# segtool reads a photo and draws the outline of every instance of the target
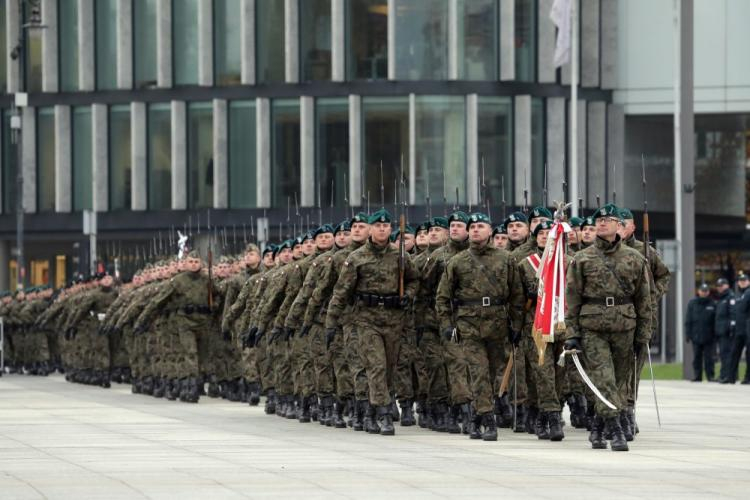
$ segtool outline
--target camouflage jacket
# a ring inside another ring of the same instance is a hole
[[[653,288],[652,292],[657,303],[668,290],[671,276],[669,270],[662,260],[659,254],[653,247],[649,245],[648,259],[649,263],[648,267],[653,281]],[[642,255],[644,255],[644,243],[631,235],[629,239],[625,241],[628,247],[632,248]]]
[[[221,326],[222,331],[228,331],[232,329],[236,321],[244,310],[248,296],[251,292],[253,288],[253,276],[259,274],[260,268],[253,269],[247,269],[229,278],[228,289],[225,297]]]
[[[284,293],[284,299],[280,307],[273,324],[274,328],[283,328],[290,311],[295,300],[302,289],[308,271],[311,267],[314,260],[324,252],[316,249],[314,253],[307,256],[294,263],[291,272],[288,277],[286,287]]]
[[[434,331],[438,330],[440,326],[436,315],[435,306],[435,302],[438,286],[449,261],[456,255],[469,247],[469,240],[458,242],[449,239],[447,243],[433,251],[426,260],[422,272],[419,291],[420,297],[418,304],[419,308],[416,313],[417,327],[427,328]]]
[[[287,315],[285,321],[284,326],[288,328],[299,329],[302,325],[308,304],[317,284],[323,273],[328,262],[332,261],[334,253],[338,250],[334,249],[317,254],[311,262],[303,283],[301,288],[297,294]]]
[[[268,278],[268,283],[263,297],[257,306],[256,325],[262,331],[266,331],[272,324],[285,297],[286,285],[293,269],[294,263],[290,262],[289,264],[283,265],[270,274]]]
[[[150,299],[136,321],[134,326],[143,328],[151,324],[157,314],[161,316],[171,315],[171,318],[183,328],[205,328],[211,321],[213,312],[209,311],[208,300],[208,291],[209,283],[208,276],[201,272],[184,271],[177,274],[168,281],[164,282],[157,293]],[[213,296],[217,293],[211,282]]]

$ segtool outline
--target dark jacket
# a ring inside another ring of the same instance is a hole
[[[747,336],[750,318],[750,287],[738,290],[737,297],[735,304],[735,314],[736,326],[735,331],[736,335]]]
[[[685,324],[685,330],[686,338],[696,344],[708,344],[714,340],[715,323],[716,305],[713,300],[709,297],[704,298],[700,297],[695,297],[688,302]]]
[[[716,303],[715,332],[718,337],[733,336],[735,328],[735,296],[731,289],[728,289],[718,296]]]

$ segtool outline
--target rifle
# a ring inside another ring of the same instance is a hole
[[[398,266],[399,268],[399,298],[403,300],[404,294],[404,287],[405,265],[406,258],[405,241],[405,227],[406,223],[405,216],[404,180],[404,175],[403,162],[401,163],[401,187],[400,185],[401,192],[401,212],[399,215],[399,262]]]
[[[482,159],[482,176],[481,181],[482,193],[482,197],[485,204],[488,217],[492,220],[489,198],[487,194],[487,189],[485,177],[485,169],[484,156]]]
[[[644,256],[649,263],[649,237],[649,217],[648,212],[646,175],[645,172],[645,158],[642,154],[642,179],[643,201],[644,210],[643,213],[643,234],[644,252]]]
[[[613,163],[612,176],[612,201],[616,206],[616,163]]]
[[[506,202],[504,186],[504,175],[502,175],[501,178],[501,190],[502,198],[501,202],[502,206],[502,210],[503,220],[505,220],[506,216],[507,207]]]
[[[383,176],[383,170],[382,159],[380,162],[380,188],[381,208],[385,209],[384,185]]]
[[[524,203],[523,210],[524,214],[528,214],[529,209],[528,208],[528,199],[527,178],[527,170],[525,165],[524,168],[524,188],[523,193]]]
[[[210,228],[210,210],[207,210],[207,218],[208,240],[208,246],[207,259],[208,271],[207,294],[207,299],[209,310],[213,310],[213,278],[212,265],[213,261],[212,248],[212,242]]]
[[[544,167],[543,190],[543,206],[548,208],[548,167],[546,162],[545,161]]]

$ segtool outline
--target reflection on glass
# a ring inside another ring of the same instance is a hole
[[[513,134],[512,102],[510,97],[500,97],[480,96],[478,100],[478,161],[480,177],[482,172],[482,163],[484,167],[485,184],[487,188],[487,194],[493,206],[500,206],[504,197],[508,206],[514,205]]]
[[[329,205],[333,198],[335,206],[344,206],[344,186],[345,179],[348,174],[349,156],[349,135],[348,100],[344,98],[321,98],[316,101],[316,182],[320,183],[321,201],[322,206]]]
[[[395,0],[396,52],[396,79],[403,80],[433,80],[446,79],[448,70],[448,2],[441,0]]]
[[[535,21],[536,13],[536,0],[515,0],[515,43],[516,51],[515,55],[516,75],[516,80],[523,81],[534,81],[536,60],[535,54],[536,44],[536,25]]]
[[[59,68],[60,74],[60,87],[62,91],[71,91],[78,90],[78,6],[78,2],[72,2],[59,2],[58,19],[59,26],[58,30],[60,58]]]
[[[115,89],[117,85],[117,6],[118,0],[97,0],[94,4],[96,20],[96,26],[95,33],[96,41],[95,45],[96,55],[96,85],[98,89]]]
[[[131,130],[130,107],[126,105],[110,106],[109,115],[109,187],[110,193],[109,204],[110,210],[129,210],[131,206]]]
[[[188,204],[189,208],[209,208],[213,206],[213,177],[214,173],[213,162],[213,111],[211,102],[189,103],[188,108],[188,154],[187,158],[189,195]]]
[[[217,85],[235,85],[241,83],[241,20],[242,0],[214,0],[214,51],[215,81]]]
[[[133,7],[133,17],[134,67],[135,87],[139,88],[150,85],[155,85],[157,78],[157,58],[156,54],[157,46],[157,0],[134,0]]]
[[[300,3],[299,17],[300,21],[300,60],[302,81],[327,80],[331,78],[331,0],[305,0]]]
[[[149,106],[148,119],[148,209],[171,209],[171,113],[169,104],[155,104]]]
[[[416,98],[415,119],[416,177],[415,181],[416,201],[422,202],[428,195],[435,200],[445,197],[452,202],[456,196],[456,187],[458,190],[460,203],[466,203],[465,152],[465,98],[461,96],[419,96]]]
[[[299,99],[277,99],[272,102],[272,154],[271,171],[272,207],[287,206],[287,201],[293,198],[296,192],[299,199],[300,187],[300,116]]]
[[[285,41],[284,37],[285,17],[284,1],[272,0],[256,0],[256,63],[257,79],[258,83],[277,82],[283,82],[285,78]]]
[[[363,201],[362,206],[370,205],[373,209],[381,205],[380,195],[381,175],[380,165],[383,165],[383,182],[386,206],[394,200],[394,183],[399,183],[401,176],[401,162],[404,161],[404,178],[408,183],[409,127],[409,106],[407,97],[363,97],[362,102],[363,130],[363,184],[362,191]]]
[[[55,116],[53,107],[38,108],[37,115],[37,206],[39,212],[51,211],[55,211],[55,146],[56,142],[55,129]]]
[[[3,188],[2,195],[3,204],[2,209],[4,214],[10,214],[15,212],[16,194],[17,157],[16,146],[12,141],[10,123],[10,118],[13,114],[8,110],[3,111],[2,132],[2,184]]]
[[[73,211],[79,211],[92,209],[92,126],[91,107],[75,107],[72,112],[72,124],[73,128],[72,141],[72,174],[73,196]]]
[[[347,57],[347,72],[349,80],[364,79],[387,79],[388,56],[387,51],[387,31],[388,9],[387,0],[351,0],[347,5],[346,15],[347,19],[347,45],[349,49]]]
[[[532,132],[531,139],[532,145],[531,166],[531,179],[532,183],[531,187],[530,200],[531,204],[539,204],[543,203],[543,191],[545,171],[545,131],[544,102],[542,98],[532,98],[531,113],[531,120]]]
[[[251,208],[256,207],[256,110],[255,101],[233,101],[229,103],[228,150],[229,176],[229,208]]]
[[[198,83],[198,0],[180,0],[172,3],[173,29],[173,49],[174,81],[176,85],[189,85]]]
[[[458,30],[458,46],[459,78],[467,80],[497,80],[498,46],[498,23],[497,0],[459,0],[458,11],[459,15]]]

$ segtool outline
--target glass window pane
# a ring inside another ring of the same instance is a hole
[[[131,206],[131,125],[130,106],[125,105],[110,106],[109,115],[109,163],[110,167],[109,178],[110,185],[109,190],[110,194],[109,205],[111,210],[129,210]]]
[[[510,97],[499,97],[479,96],[478,101],[478,147],[480,175],[483,162],[485,181],[488,196],[493,206],[499,206],[504,198],[508,207],[514,205],[513,128],[512,105]]]
[[[447,78],[448,60],[448,2],[441,0],[395,0],[396,52],[396,79],[403,80],[438,80]]]
[[[13,142],[10,125],[11,112],[7,110],[3,112],[2,133],[2,174],[3,196],[3,213],[8,214],[15,213],[17,164],[18,164],[16,146]]]
[[[54,211],[55,207],[55,116],[53,107],[38,108],[37,115],[37,207],[39,212]]]
[[[73,91],[79,89],[78,80],[78,2],[62,1],[58,3],[58,18],[59,28],[58,32],[60,57],[59,65],[60,77],[60,87],[62,91]]]
[[[347,57],[348,80],[365,79],[387,79],[387,67],[388,63],[387,42],[388,7],[387,0],[351,0],[347,5],[347,38],[349,50]]]
[[[498,16],[496,0],[459,0],[458,11],[459,15],[458,30],[458,53],[459,75],[463,80],[497,80],[498,44]]]
[[[287,207],[287,199],[293,199],[295,193],[300,197],[300,111],[298,99],[277,99],[272,102],[272,166],[271,171],[272,207]]]
[[[321,199],[322,205],[329,205],[332,198],[332,189],[335,194],[333,198],[335,206],[344,206],[344,193],[345,179],[348,174],[349,156],[349,120],[348,113],[349,107],[347,98],[321,98],[316,101],[316,179],[321,185]]]
[[[545,129],[544,102],[542,98],[532,98],[532,107],[531,111],[532,127],[532,154],[531,161],[532,175],[531,179],[532,183],[530,197],[531,203],[536,204],[543,203],[543,195],[545,159]]]
[[[73,196],[73,211],[79,211],[92,208],[92,124],[91,107],[74,107],[72,114],[72,124],[73,128],[72,139],[72,174]]]
[[[198,83],[198,0],[180,0],[172,2],[173,10],[172,14],[173,18],[173,56],[175,85],[189,85]]]
[[[102,89],[115,89],[117,86],[117,16],[117,0],[97,0],[94,4],[95,8],[96,22],[96,78],[97,88]]]
[[[331,79],[331,0],[305,0],[300,2],[299,17],[300,21],[300,60],[302,81],[327,80]]]
[[[362,102],[363,130],[362,135],[364,140],[363,151],[363,185],[362,189],[363,205],[367,206],[368,197],[372,208],[380,206],[380,187],[381,183],[380,170],[381,162],[383,166],[383,181],[386,203],[394,199],[394,182],[400,181],[401,171],[401,161],[408,162],[409,148],[409,112],[408,97],[363,97]],[[408,182],[408,169],[405,164],[404,176]]]
[[[241,22],[242,0],[214,0],[214,49],[215,81],[217,85],[233,85],[241,83]]]
[[[7,57],[4,56],[8,54],[7,41],[7,34],[6,30],[7,28],[6,19],[7,17],[6,2],[0,2],[0,54],[3,54],[3,57],[0,57],[0,93],[5,93],[7,90]]]
[[[229,208],[252,208],[256,206],[256,109],[254,101],[234,101],[229,103],[229,142],[228,146],[229,176]]]
[[[189,192],[188,207],[193,208],[213,208],[213,111],[211,102],[199,103],[189,103],[188,108],[188,180]]]
[[[156,84],[157,76],[157,59],[156,55],[157,45],[157,0],[134,0],[133,6],[134,58],[134,68],[135,88]]]
[[[515,41],[516,51],[515,55],[516,73],[516,80],[523,81],[534,81],[535,77],[536,57],[536,25],[535,21],[536,15],[536,0],[515,0]]]
[[[455,199],[456,188],[458,188],[460,203],[466,203],[465,154],[465,98],[461,96],[416,96],[415,118],[416,179],[414,180],[416,191],[416,200],[425,200],[427,195],[436,200],[444,197],[452,203]],[[429,193],[425,192],[425,186],[429,186]]]
[[[284,38],[285,14],[284,2],[276,0],[256,0],[256,75],[258,83],[273,82],[283,82],[285,78],[285,42]]]
[[[149,107],[148,118],[148,209],[171,209],[171,112],[169,104],[154,104]]]

